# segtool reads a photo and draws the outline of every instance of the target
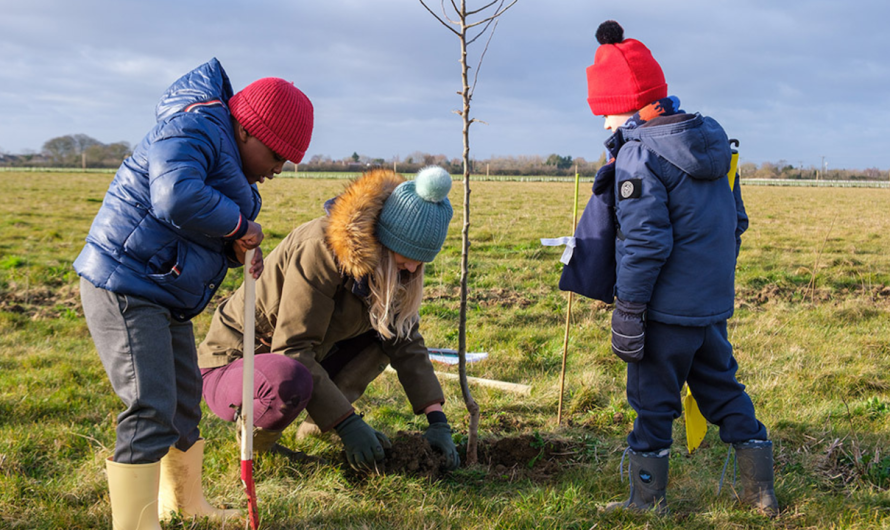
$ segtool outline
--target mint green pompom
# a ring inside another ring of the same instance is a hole
[[[452,178],[444,169],[438,166],[428,166],[419,171],[415,180],[415,189],[417,194],[426,201],[438,203],[446,198],[452,186]]]

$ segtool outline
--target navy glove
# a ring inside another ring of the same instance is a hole
[[[445,457],[445,463],[446,469],[450,471],[458,468],[460,464],[459,456],[455,445],[452,438],[452,429],[448,423],[431,423],[427,429],[423,436],[430,444],[434,448],[443,453]]]
[[[348,462],[355,469],[377,469],[377,462],[383,462],[385,456],[384,448],[391,448],[391,443],[384,434],[370,427],[360,416],[354,414],[338,424],[335,428],[345,447]]]
[[[629,363],[641,361],[644,354],[645,332],[645,322],[646,304],[627,302],[617,299],[612,315],[611,328],[612,335],[611,342],[613,352],[624,361]]]

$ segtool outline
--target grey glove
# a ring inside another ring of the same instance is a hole
[[[642,360],[644,353],[646,304],[627,302],[617,299],[612,315],[611,326],[611,343],[613,352],[625,362],[632,363]]]
[[[460,464],[460,459],[455,445],[452,438],[452,429],[448,423],[441,422],[430,424],[423,436],[431,446],[444,454],[446,469],[450,471],[458,468]]]
[[[345,447],[348,462],[355,469],[377,469],[376,462],[382,462],[385,456],[384,448],[391,448],[391,443],[384,434],[370,427],[360,416],[354,414],[334,427]]]

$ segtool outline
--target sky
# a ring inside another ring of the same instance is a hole
[[[387,160],[419,152],[461,157],[459,40],[415,0],[150,0],[0,0],[0,153],[38,152],[49,138],[83,133],[105,143],[125,141],[135,145],[154,124],[154,107],[163,91],[182,74],[216,56],[224,66],[236,91],[258,78],[274,76],[292,81],[314,102],[316,127],[305,159],[317,154],[339,159],[354,153]],[[740,145],[741,161],[834,169],[890,169],[886,134],[890,120],[890,32],[886,27],[890,6],[886,0],[810,0],[662,1],[520,0],[502,16],[482,61],[471,109],[471,157],[557,155],[597,160],[608,134],[588,108],[585,68],[594,62],[596,29],[601,22],[614,18],[624,27],[626,37],[643,41],[661,65],[671,94],[680,98],[682,109],[714,117]],[[485,36],[470,46],[469,64],[475,68],[485,44]],[[480,7],[489,0],[468,0],[470,7]],[[427,4],[439,13],[441,2],[428,0]]]

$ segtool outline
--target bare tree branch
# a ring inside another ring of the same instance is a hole
[[[500,1],[502,5],[504,0],[493,0],[493,1],[486,5],[478,9],[470,11],[467,12],[467,16],[471,16],[486,10],[487,9]]]
[[[494,26],[489,34],[489,37],[479,59],[474,77],[473,83],[470,89],[470,98],[474,94],[475,88],[477,83],[478,77],[484,57],[489,47],[492,38],[496,30],[497,24],[496,20]]]
[[[467,27],[467,30],[480,24],[485,23],[485,26],[473,37],[468,40],[467,45],[471,44],[487,31],[492,22],[497,19],[497,16],[492,16],[476,24]],[[499,0],[502,2],[504,0]]]
[[[460,21],[456,20],[453,20],[447,16],[446,10],[444,4],[445,0],[441,0],[441,6],[443,14],[448,21],[456,25],[461,25]],[[456,4],[454,0],[451,0],[452,6],[456,13],[461,13]]]
[[[483,29],[479,31],[480,32],[466,42],[470,45],[487,31],[492,22],[496,21],[496,17],[489,18],[487,23]]]
[[[500,16],[514,5],[516,4],[518,0],[513,0],[511,3],[502,9],[500,9],[496,12],[496,16]]]
[[[423,0],[419,0],[422,6],[435,18],[444,26],[450,31],[459,36],[459,33],[453,28],[444,20],[438,15],[429,8]]]
[[[483,24],[490,22],[491,20],[500,16],[514,5],[515,5],[518,0],[513,0],[509,5],[503,8],[503,9],[499,6],[495,13],[491,16],[487,18],[468,25],[465,27],[468,29]],[[501,0],[502,4],[504,0]]]

